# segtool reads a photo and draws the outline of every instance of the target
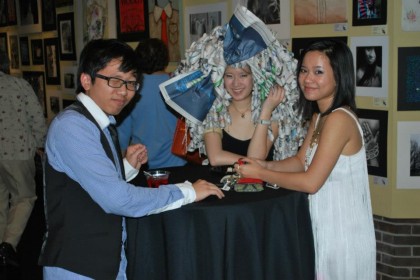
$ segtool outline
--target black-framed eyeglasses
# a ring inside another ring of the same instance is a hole
[[[112,87],[113,88],[120,88],[124,85],[125,85],[127,90],[133,91],[137,91],[140,87],[140,83],[139,83],[136,81],[126,81],[122,79],[114,77],[110,77],[99,74],[95,74],[96,77],[107,81],[108,86]]]

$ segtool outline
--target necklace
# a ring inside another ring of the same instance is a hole
[[[232,107],[239,113],[242,119],[245,118],[246,114],[246,112],[247,112],[251,110],[248,106],[246,110],[242,111],[241,111],[238,109],[236,107],[233,103],[231,103]]]

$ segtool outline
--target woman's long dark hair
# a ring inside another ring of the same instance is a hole
[[[355,73],[352,53],[346,44],[340,41],[332,40],[321,40],[314,42],[305,49],[298,63],[297,74],[299,76],[301,69],[303,59],[308,52],[313,51],[318,51],[324,53],[328,58],[334,74],[334,78],[336,82],[336,92],[331,107],[321,114],[328,115],[333,110],[343,106],[347,106],[354,112],[356,112],[355,91]],[[310,119],[314,113],[319,113],[320,111],[316,101],[310,101],[306,99],[302,91],[299,86],[299,104],[298,102],[299,110],[305,119]]]

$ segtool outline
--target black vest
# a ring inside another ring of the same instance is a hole
[[[46,266],[60,267],[73,272],[96,279],[110,279],[115,280],[119,270],[122,234],[122,217],[105,213],[101,207],[93,201],[89,195],[79,184],[64,173],[56,171],[48,162],[48,157],[46,157],[45,168],[45,184],[44,189],[46,224],[47,228],[39,260],[39,265]],[[80,102],[76,102],[65,110],[75,110],[87,117],[92,122],[96,124],[101,132],[101,143],[107,156],[115,163],[110,146],[106,137],[92,116]]]

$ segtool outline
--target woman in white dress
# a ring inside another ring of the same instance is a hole
[[[298,65],[298,81],[300,89],[300,108],[304,116],[310,120],[310,126],[303,145],[297,155],[280,161],[267,162],[245,158],[246,165],[235,165],[240,176],[262,179],[267,182],[289,189],[309,193],[309,203],[314,239],[316,280],[361,279],[366,280],[375,279],[376,269],[376,248],[365,151],[362,130],[356,118],[354,65],[351,52],[345,43],[328,40],[316,42],[309,46],[302,55],[302,59]]]

